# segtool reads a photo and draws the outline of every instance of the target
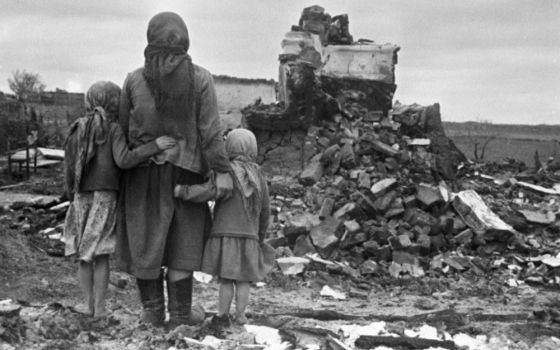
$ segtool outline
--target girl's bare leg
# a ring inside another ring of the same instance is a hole
[[[106,295],[109,279],[109,255],[101,255],[95,257],[94,276],[94,282],[93,286],[95,299],[94,312],[94,317],[102,317],[107,315],[105,304]]]
[[[220,282],[219,296],[218,307],[218,316],[226,315],[229,314],[230,309],[234,294],[234,286],[233,281],[229,280],[222,279]]]
[[[77,312],[83,313],[89,315],[93,315],[94,311],[93,283],[93,262],[80,261],[78,271],[78,278],[80,286],[85,297],[85,303],[78,304],[75,308]]]
[[[236,281],[236,322],[242,324],[247,323],[247,319],[245,315],[245,310],[248,304],[249,299],[250,287],[249,282]]]

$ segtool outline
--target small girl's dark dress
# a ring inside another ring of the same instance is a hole
[[[214,218],[210,236],[205,246],[201,271],[225,279],[250,282],[261,281],[272,268],[274,263],[274,249],[262,241],[268,227],[270,212],[268,189],[265,179],[261,176],[262,200],[259,212],[254,215],[249,214],[244,207],[241,193],[238,188],[234,187],[232,195],[229,199],[217,201],[214,210]],[[215,187],[209,182],[205,184],[189,186],[184,188],[180,198],[193,201],[202,200],[207,200],[215,195]]]

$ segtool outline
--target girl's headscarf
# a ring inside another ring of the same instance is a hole
[[[246,213],[252,217],[257,216],[260,212],[262,200],[262,173],[256,161],[257,155],[257,144],[255,135],[249,129],[233,129],[227,136],[225,143],[225,147],[230,160],[233,174],[234,184],[241,192],[244,206]]]
[[[171,12],[163,12],[154,16],[150,21],[148,26],[147,37],[148,44],[144,51],[145,61],[143,74],[154,96],[157,110],[180,114],[192,111],[194,91],[194,68],[190,57],[187,53],[190,42],[187,27],[180,16]]]
[[[76,147],[76,158],[73,165],[74,181],[74,191],[77,192],[83,175],[86,171],[89,163],[96,153],[98,145],[107,143],[109,124],[116,120],[121,90],[119,86],[112,82],[106,81],[100,81],[93,84],[88,90],[85,97],[86,114],[85,117],[79,118],[71,127],[69,138],[73,136]]]

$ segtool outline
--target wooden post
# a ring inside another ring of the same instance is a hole
[[[26,140],[26,179],[29,179],[30,177],[30,156],[29,143],[27,139]],[[26,129],[26,135],[29,135],[29,127],[27,124]]]
[[[10,146],[9,135],[6,135],[6,150],[8,165],[8,180],[10,180],[12,179],[11,168],[11,161]]]
[[[37,172],[37,158],[38,150],[36,145],[35,144],[34,151],[34,174],[38,173]]]

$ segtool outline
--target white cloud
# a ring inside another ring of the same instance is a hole
[[[70,92],[85,92],[84,87],[82,83],[78,81],[68,81],[66,85],[66,90]]]
[[[496,119],[520,123],[536,121],[527,119],[528,114],[543,116],[539,122],[559,123],[554,117],[560,115],[560,61],[557,54],[560,48],[560,2],[555,0],[490,0],[436,2],[432,0],[401,1],[389,0],[381,2],[365,0],[347,1],[325,0],[320,3],[332,15],[348,12],[353,38],[370,38],[380,43],[391,42],[401,46],[396,73],[398,86],[396,96],[403,101],[425,103],[440,102],[447,120],[472,119],[479,113]],[[277,78],[280,43],[290,26],[297,23],[303,7],[313,5],[316,1],[284,0],[246,0],[234,3],[216,0],[162,1],[138,0],[134,2],[105,0],[78,2],[70,0],[29,1],[0,0],[0,90],[8,91],[6,80],[15,69],[23,69],[39,73],[50,90],[59,87],[72,91],[83,91],[96,80],[111,80],[121,85],[127,73],[142,65],[147,23],[155,13],[165,10],[177,11],[184,18],[191,35],[191,54],[194,61],[214,73],[248,77]]]

